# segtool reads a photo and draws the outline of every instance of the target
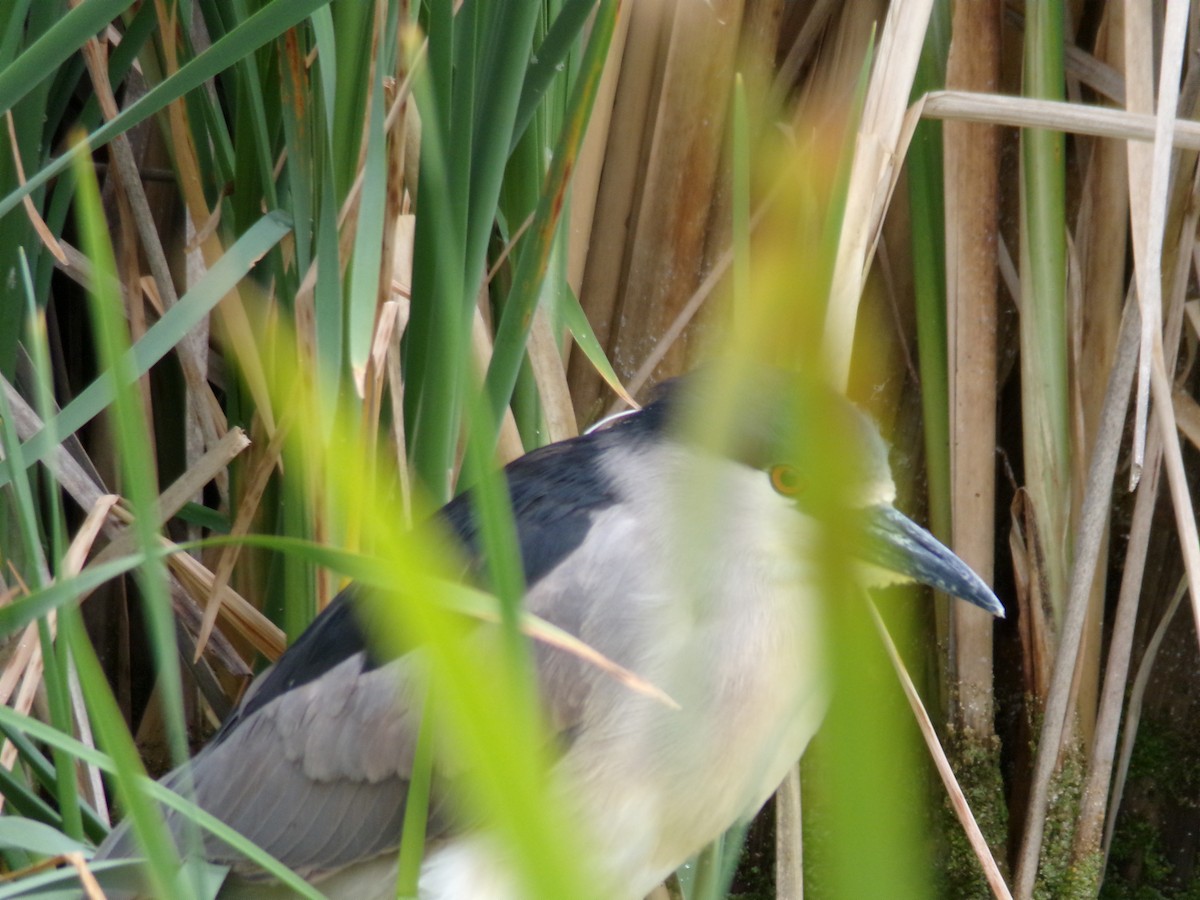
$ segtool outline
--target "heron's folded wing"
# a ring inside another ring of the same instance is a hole
[[[188,797],[299,873],[311,878],[398,848],[424,692],[414,671],[419,661],[411,656],[375,667],[364,652],[357,652],[309,680],[271,693],[261,704],[254,695],[246,699],[228,727],[190,763],[165,778],[167,785]],[[253,871],[238,853],[212,835],[203,836],[205,855],[214,862],[226,863],[243,872]],[[443,790],[431,799],[427,839],[435,840],[449,825]],[[101,848],[100,857],[121,856],[134,851],[129,834],[119,831]],[[178,842],[186,845],[184,820],[172,812],[167,821]]]
[[[413,696],[413,683],[400,668],[408,659],[377,668],[368,666],[365,655],[356,653],[315,679],[282,694],[260,707],[198,756],[190,768],[198,803],[292,868],[307,875],[333,870],[398,846],[422,700]],[[237,858],[219,843],[207,845],[209,858],[237,864]],[[441,830],[440,809],[431,809],[430,837]]]

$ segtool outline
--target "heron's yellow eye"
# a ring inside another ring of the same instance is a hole
[[[769,472],[770,481],[774,490],[784,496],[793,497],[803,492],[806,486],[806,482],[795,467],[784,464],[778,464],[770,467]]]

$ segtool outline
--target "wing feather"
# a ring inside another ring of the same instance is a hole
[[[331,871],[398,846],[419,712],[404,694],[411,692],[403,660],[378,668],[369,668],[364,654],[355,654],[317,678],[275,698],[193,761],[193,774],[198,800],[203,806],[289,866],[308,875]],[[437,807],[431,811],[430,837],[442,833]],[[220,855],[218,846],[214,857],[238,866],[238,859]]]

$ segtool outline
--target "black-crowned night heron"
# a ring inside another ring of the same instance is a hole
[[[682,863],[738,821],[754,816],[801,754],[824,713],[820,580],[804,550],[818,541],[821,513],[804,499],[806,483],[820,492],[820,479],[794,464],[796,442],[822,429],[847,442],[852,476],[841,496],[869,584],[914,579],[1003,616],[995,595],[964,563],[891,505],[894,493],[885,447],[875,427],[846,401],[812,390],[818,401],[798,407],[807,425],[785,428],[786,404],[756,396],[736,408],[734,438],[719,457],[687,437],[679,422],[697,381],[670,382],[656,401],[587,435],[535,450],[505,469],[527,584],[525,608],[557,625],[670,695],[678,709],[636,692],[568,652],[535,644],[534,655],[544,715],[563,748],[551,775],[609,896],[642,898]],[[188,766],[197,802],[334,897],[395,896],[395,872],[414,737],[414,717],[403,700],[413,654],[383,663],[372,654],[347,592],[337,598],[281,658],[255,681],[230,719]],[[494,842],[479,832],[452,833],[434,796],[419,894],[426,900],[523,897]],[[469,555],[479,549],[469,502],[460,496],[440,512]],[[126,855],[134,850],[129,834],[118,828],[99,855]],[[689,497],[717,514],[715,531],[688,525],[701,515],[685,508]],[[207,840],[209,859],[240,866],[223,844]]]

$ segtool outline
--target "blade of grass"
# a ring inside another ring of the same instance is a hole
[[[1135,241],[1135,257],[1142,317],[1141,357],[1139,364],[1139,416],[1145,417],[1141,392],[1142,370],[1146,366],[1145,357],[1149,353],[1150,383],[1163,439],[1164,458],[1183,558],[1189,584],[1189,595],[1198,637],[1200,641],[1200,540],[1187,482],[1175,419],[1171,385],[1163,342],[1162,283],[1163,234],[1166,222],[1171,176],[1171,146],[1178,108],[1180,75],[1185,49],[1184,34],[1189,16],[1189,3],[1169,0],[1164,27],[1168,36],[1163,45],[1149,200],[1143,232],[1146,248],[1141,259],[1136,253],[1139,241]],[[1134,477],[1138,463],[1139,419],[1135,424]]]
[[[162,110],[168,105],[203,84],[247,55],[302,21],[315,10],[326,5],[330,0],[273,0],[201,54],[180,68],[174,75],[157,85],[111,120],[88,135],[86,145],[94,149],[103,146],[114,137]],[[72,164],[72,158],[81,154],[83,144],[76,145],[32,176],[27,183],[0,199],[0,218],[8,213],[26,196],[60,174]],[[30,64],[40,66],[45,64],[31,57]],[[81,4],[80,8],[87,8],[92,4]],[[28,49],[22,58],[31,54]]]
[[[510,400],[524,352],[534,309],[550,251],[561,217],[564,199],[603,71],[608,48],[621,7],[621,0],[602,0],[573,91],[563,130],[555,150],[532,226],[523,243],[513,285],[497,331],[494,351],[487,378],[487,391],[491,415],[497,424]]]
[[[1157,440],[1148,442],[1147,460],[1153,467],[1138,489],[1116,610],[1112,624],[1113,634],[1110,645],[1087,776],[1082,795],[1072,850],[1072,864],[1077,867],[1084,866],[1099,849],[1112,772],[1113,756],[1122,706],[1126,690],[1135,620],[1148,541],[1136,539],[1144,534],[1148,505],[1141,497],[1157,495],[1159,453],[1156,448]],[[1104,403],[1097,427],[1096,447],[1109,428],[1124,429],[1129,393],[1135,376],[1139,329],[1135,323],[1137,308],[1131,298],[1127,305],[1115,352]],[[1110,408],[1108,396],[1120,397],[1123,402],[1120,419]]]
[[[54,643],[54,618],[48,616],[37,621],[42,656],[46,662],[44,678],[53,725],[69,734],[76,723],[80,738],[89,744],[93,739],[90,724],[75,689],[69,652],[64,643]],[[62,495],[56,484],[46,479],[43,506],[48,512],[53,557],[57,562],[56,577],[77,575],[93,542],[105,513],[117,499],[110,494],[97,500],[70,546],[66,546],[66,528]],[[26,292],[27,345],[30,355],[38,411],[43,419],[54,410],[53,379],[44,313],[37,309],[30,271],[23,250],[20,255],[22,276]],[[83,835],[86,818],[78,798],[76,773],[69,755],[56,751],[54,755],[56,774],[56,794],[64,831],[77,839]],[[88,768],[78,774],[91,806],[104,812],[102,789],[96,769]],[[6,416],[11,415],[5,391],[5,400],[0,402]]]
[[[94,0],[76,5],[19,55],[0,70],[0,113],[6,112],[31,91],[40,86],[45,79],[55,75],[72,54],[88,39],[105,28],[132,4],[132,0]],[[15,27],[7,32],[9,40],[16,40],[22,29]]]
[[[550,29],[532,55],[522,88],[514,123],[513,135],[509,150],[510,155],[524,134],[553,79],[563,71],[568,56],[574,47],[590,16],[599,5],[598,0],[565,0]]]
[[[76,577],[54,582],[43,588],[33,591],[28,596],[0,608],[0,634],[9,634],[51,611],[64,607],[109,580],[132,571],[145,563],[147,558],[144,553],[138,552],[100,565],[87,567]]]
[[[1056,128],[1068,133],[1141,141],[1153,141],[1157,121],[1151,115],[1084,104],[1027,97],[1001,96],[976,92],[947,90],[933,92],[926,97],[921,113],[926,117],[1032,128]],[[1172,136],[1173,145],[1180,148],[1200,149],[1200,123],[1187,120],[1176,120]]]
[[[1057,623],[1062,623],[1069,555],[1068,545],[1070,436],[1068,426],[1066,315],[1066,251],[1064,137],[1060,130],[1028,129],[1022,133],[1021,336],[1022,406],[1026,481],[1038,527],[1047,578],[1047,598]],[[1028,21],[1024,54],[1024,93],[1032,97],[1061,100],[1064,92],[1063,51],[1065,19],[1064,5],[1056,0],[1036,7],[1036,15]]]
[[[216,818],[177,793],[139,772],[136,776],[138,790],[155,801],[184,816],[234,848],[299,895],[317,900],[322,900],[322,895],[300,877]],[[95,750],[37,720],[20,715],[5,707],[0,707],[0,726],[26,734],[32,738],[63,750],[109,774],[120,776],[122,766],[141,768],[127,732],[124,738],[129,745],[120,749],[120,753],[128,755],[127,761]],[[98,688],[105,681],[93,655],[81,668],[81,674],[95,676],[99,679],[91,684]],[[170,883],[173,889],[163,896],[178,896],[178,892],[187,881]],[[89,701],[104,699],[93,696],[89,687]],[[119,720],[114,704],[110,711]]]
[[[560,305],[560,314],[576,345],[607,384],[630,408],[636,407],[636,403],[625,389],[607,357],[576,296],[572,292]]]
[[[826,319],[823,351],[830,361],[833,384],[844,388],[849,376],[852,342],[860,299],[893,181],[894,171],[903,155],[898,153],[907,101],[911,93],[933,0],[898,0],[890,4],[879,41],[877,58],[872,69],[856,138]]]
[[[1136,485],[1142,463],[1151,386],[1151,370],[1161,352],[1162,312],[1162,250],[1169,189],[1172,135],[1176,119],[1189,3],[1171,0],[1167,3],[1153,145],[1129,147],[1130,203],[1134,255],[1142,333],[1138,367],[1131,483]],[[1130,66],[1128,100],[1130,108],[1136,111],[1149,111],[1154,105],[1154,81],[1145,70],[1153,63],[1150,11],[1139,11],[1132,16],[1127,35],[1127,59]],[[1171,416],[1168,408],[1160,413]],[[1200,627],[1200,608],[1198,604],[1198,623]]]
[[[70,658],[65,646],[56,646],[54,641],[56,618],[52,613],[37,621],[42,657],[46,661],[43,678],[54,726],[65,733],[72,732],[71,700],[68,690],[70,674]],[[79,573],[109,511],[118,499],[115,495],[106,495],[91,509],[61,561],[60,575],[71,577]],[[54,749],[58,806],[63,818],[63,830],[71,837],[80,838],[83,834],[83,823],[76,785],[76,775],[71,757],[63,751]],[[90,723],[83,719],[88,730],[81,736],[90,741]]]
[[[180,671],[176,661],[174,627],[163,562],[150,555],[158,540],[153,514],[156,468],[149,455],[150,442],[129,350],[129,338],[119,293],[109,287],[109,278],[115,278],[115,262],[95,176],[88,160],[77,154],[78,214],[83,244],[98,274],[90,297],[93,326],[102,367],[112,372],[115,385],[111,408],[118,455],[143,562],[135,572],[160,680],[170,752],[177,765],[188,757]],[[150,859],[150,874],[158,890],[172,885],[176,856],[157,815],[131,785],[130,776],[140,768],[135,751],[74,607],[66,607],[61,620],[94,715],[98,734],[107,739],[105,745],[125,757],[125,769],[118,774],[119,789],[131,808],[135,830]],[[192,895],[192,885],[185,882],[176,884],[186,898]]]
[[[30,786],[17,779],[12,770],[0,766],[0,792],[4,797],[7,810],[5,816],[0,821],[14,816],[13,811],[19,816],[23,816],[44,824],[61,833],[63,828],[63,821],[61,815],[41,797],[39,789]],[[105,832],[102,825],[99,831],[100,836]]]
[[[642,159],[651,139],[653,120],[645,112],[658,103],[659,49],[669,26],[673,2],[630,3],[615,35],[605,77],[612,82],[597,111],[580,156],[580,167],[592,163],[576,175],[590,174],[596,193],[587,219],[588,229],[577,236],[574,270],[579,274],[575,289],[600,346],[611,355],[619,323],[615,316],[626,282],[625,255],[637,223],[637,206],[643,178]],[[603,415],[602,385],[588,361],[574,354],[569,366],[569,381],[578,421],[587,425]],[[572,215],[586,213],[586,205],[577,195],[572,203]],[[606,125],[603,135],[592,136],[592,126]]]
[[[462,306],[474,304],[474,296],[465,294],[465,227],[455,210],[465,210],[464,186],[455,177],[453,152],[466,152],[452,141],[450,126],[451,107],[448,92],[453,81],[451,4],[443,1],[431,5],[427,65],[414,71],[413,92],[421,118],[418,200],[421,210],[416,219],[413,257],[412,296],[428,298],[426,302],[413,305],[404,341],[406,424],[414,474],[436,501],[449,500],[460,412],[461,377],[458,362],[465,359],[468,335],[461,332]],[[414,34],[405,43],[410,62],[418,51]]]
[[[23,446],[20,442],[7,392],[0,394],[0,447],[3,451],[3,459],[0,465],[0,475],[5,476],[15,500],[15,516],[21,543],[20,551],[11,555],[23,554],[26,570],[32,574],[35,587],[49,580],[50,575],[39,532],[39,519],[34,502],[34,493],[31,485]]]
[[[178,858],[170,841],[161,815],[135,783],[138,776],[145,777],[138,754],[114,700],[76,610],[68,606],[60,613],[60,633],[80,671],[81,681],[97,735],[112,757],[113,763],[107,770],[114,773],[117,792],[147,855],[150,882],[155,891],[164,891],[163,896],[178,894],[185,899],[192,896],[190,882],[175,883],[174,873],[178,867]],[[0,720],[23,732],[102,768],[107,758],[56,730],[24,718],[6,708],[0,707]]]
[[[399,853],[396,894],[400,898],[418,898],[418,886],[425,848],[426,829],[431,787],[434,747],[433,722],[429,692],[427,690],[422,709],[416,745],[413,756],[412,770],[405,802],[404,822]]]
[[[258,610],[237,594],[226,592],[225,597],[226,621],[269,659],[275,659],[282,653],[285,643],[282,633]],[[64,488],[81,509],[89,509],[106,490],[95,473],[86,471],[74,457],[60,445],[47,458],[47,465],[59,485]],[[185,595],[202,599],[213,594],[214,576],[195,560],[185,556],[171,555],[168,561]],[[18,430],[25,436],[42,430],[42,422],[6,382],[3,387],[11,404],[23,404],[16,409]],[[222,664],[232,673],[242,672],[246,666],[222,638],[214,649]],[[200,621],[200,614],[184,600],[179,608],[184,618]],[[47,608],[56,608],[68,600],[61,598],[48,602]],[[171,509],[173,502],[164,494],[161,504],[163,509]],[[118,523],[114,521],[108,526],[109,534],[115,534]],[[75,594],[80,596],[97,587],[93,584]],[[164,540],[161,544],[169,553],[175,546]],[[236,431],[232,440],[236,444],[238,440]],[[213,450],[220,452],[221,443]],[[40,613],[32,613],[29,618],[34,618]]]
[[[377,314],[383,247],[379,239],[382,230],[387,196],[386,130],[384,125],[383,56],[383,29],[382,25],[374,30],[371,51],[374,57],[367,114],[366,146],[362,167],[363,185],[355,230],[355,241],[350,266],[346,316],[348,364],[361,394]]]
[[[122,365],[123,373],[132,380],[138,379],[177,345],[192,328],[215,307],[266,252],[288,233],[290,225],[280,213],[268,213],[236,242],[196,286],[183,297],[177,305],[163,315],[129,351]],[[26,441],[23,447],[26,466],[43,460],[58,447],[55,441],[78,430],[110,404],[118,385],[114,384],[114,372],[108,370],[66,406],[53,421],[46,424],[42,432]],[[8,483],[7,475],[0,474],[0,487]]]

